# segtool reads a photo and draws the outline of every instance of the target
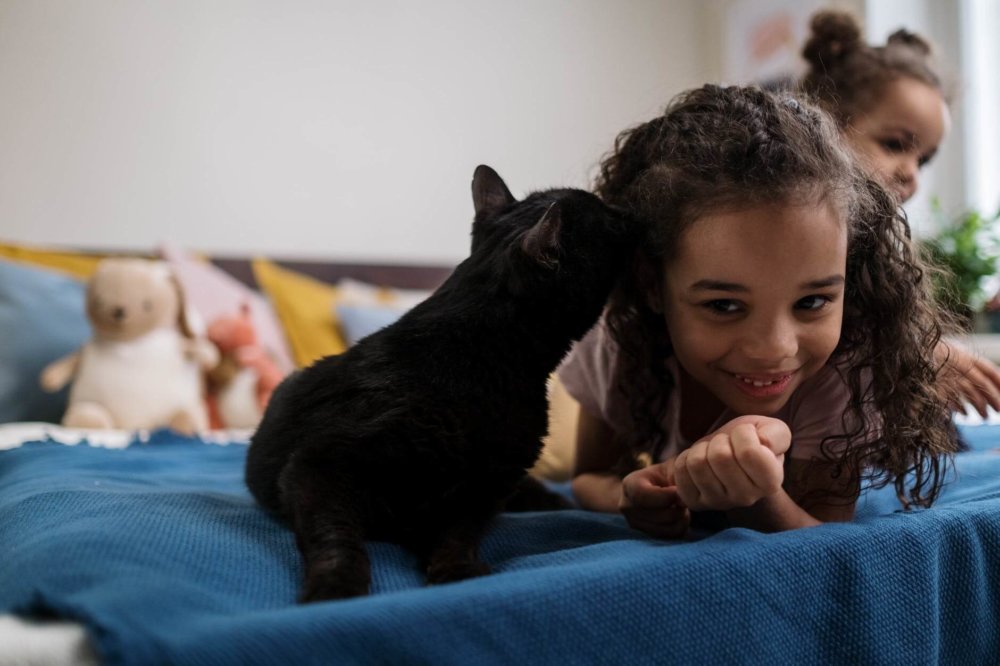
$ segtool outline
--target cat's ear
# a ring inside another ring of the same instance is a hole
[[[475,170],[472,182],[472,193],[475,212],[478,217],[482,213],[490,214],[495,213],[516,201],[500,176],[491,167],[484,165],[479,165]]]
[[[546,210],[540,219],[522,237],[521,246],[526,255],[538,263],[548,268],[554,268],[558,265],[559,243],[559,234],[561,226],[561,210],[558,202],[554,202]]]

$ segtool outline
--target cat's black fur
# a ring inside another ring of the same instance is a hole
[[[393,324],[361,341],[343,355],[328,357],[286,379],[273,396],[248,451],[246,482],[259,503],[290,521],[306,564],[303,602],[360,595],[369,591],[370,573],[364,542],[368,539],[395,541],[414,551],[426,567],[429,583],[449,582],[489,572],[477,553],[481,535],[537,459],[547,427],[546,379],[572,344],[595,323],[630,253],[637,232],[630,220],[583,190],[559,189],[535,193],[518,203],[494,170],[480,165],[473,177],[474,219],[471,254],[432,295]]]

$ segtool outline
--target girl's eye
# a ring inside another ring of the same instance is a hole
[[[810,311],[818,311],[825,307],[832,299],[829,297],[821,295],[811,295],[799,300],[796,304],[796,309]]]
[[[704,307],[715,313],[722,314],[733,314],[739,312],[741,309],[739,302],[734,300],[726,299],[716,299],[703,304]]]
[[[898,139],[886,139],[881,142],[883,146],[888,152],[896,153],[905,152],[906,148],[904,142]]]

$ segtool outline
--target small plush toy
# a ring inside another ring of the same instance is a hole
[[[41,383],[46,390],[57,391],[72,380],[68,407],[62,422],[65,426],[91,428],[149,429],[169,427],[187,435],[207,430],[208,420],[203,400],[203,372],[217,364],[218,354],[211,342],[193,333],[186,314],[180,287],[165,263],[141,259],[110,258],[102,261],[88,284],[86,299],[86,310],[94,335],[80,350],[47,366],[42,372]]]
[[[209,395],[209,411],[213,427],[252,428],[257,426],[273,391],[283,378],[283,374],[262,346],[258,342],[249,305],[244,303],[238,315],[231,317],[221,317],[210,324],[207,331],[208,339],[216,345],[221,357],[217,366],[208,373]]]

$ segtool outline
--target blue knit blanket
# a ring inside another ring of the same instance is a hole
[[[628,528],[620,517],[577,511],[502,515],[481,548],[495,575],[453,584],[426,588],[414,558],[396,545],[372,543],[374,590],[370,597],[302,606],[295,603],[302,570],[291,531],[255,506],[241,481],[246,446],[209,444],[164,432],[120,450],[37,441],[0,453],[0,612],[73,618],[85,624],[103,660],[109,664],[266,664],[769,663],[990,663],[1000,650],[1000,454],[1000,427],[982,426],[964,429],[975,450],[958,456],[957,473],[934,509],[900,512],[891,489],[866,492],[855,522],[769,535],[738,528],[672,541],[656,541]]]

